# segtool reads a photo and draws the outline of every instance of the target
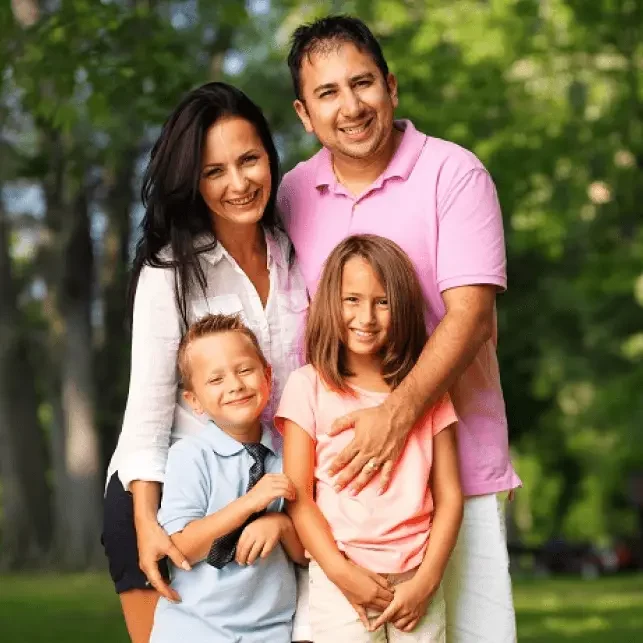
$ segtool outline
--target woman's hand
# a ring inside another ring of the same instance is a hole
[[[332,476],[342,471],[335,482],[335,489],[340,490],[351,483],[351,491],[357,493],[367,485],[376,473],[380,472],[380,492],[385,491],[390,481],[394,466],[404,448],[408,434],[414,424],[414,420],[410,413],[402,413],[394,410],[385,402],[379,406],[355,411],[337,419],[329,432],[329,436],[334,436],[350,428],[354,428],[355,434],[352,440],[335,458],[329,471]]]
[[[191,569],[190,565],[185,557],[174,544],[170,538],[155,519],[137,519],[136,524],[137,541],[139,556],[139,566],[147,578],[151,586],[167,599],[176,603],[181,600],[178,594],[162,577],[159,570],[158,562],[165,557],[169,557],[173,564],[187,571]]]
[[[338,573],[332,575],[330,579],[341,591],[354,608],[363,624],[371,632],[372,627],[367,615],[367,610],[375,610],[379,612],[384,612],[394,598],[394,594],[385,578],[378,574],[365,569],[347,560],[346,563]]]

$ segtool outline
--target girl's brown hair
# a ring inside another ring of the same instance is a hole
[[[382,350],[382,374],[386,383],[393,389],[398,386],[417,361],[427,340],[427,333],[424,314],[425,299],[415,270],[409,258],[397,244],[385,238],[374,235],[354,235],[343,240],[331,253],[326,261],[316,293],[310,308],[305,337],[306,361],[312,365],[329,388],[336,391],[352,394],[352,389],[345,383],[345,378],[353,375],[347,370],[344,349],[346,334],[341,295],[343,269],[348,260],[354,257],[360,257],[370,264],[385,290],[388,299],[390,314],[390,323],[387,343]]]

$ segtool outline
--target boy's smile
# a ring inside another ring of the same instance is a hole
[[[197,413],[205,413],[222,429],[241,441],[256,441],[261,435],[254,435],[259,429],[260,416],[269,400],[270,392],[270,369],[264,366],[255,348],[249,338],[237,331],[226,331],[198,338],[191,343],[187,353],[190,365],[191,381],[191,390],[186,390],[184,395]]]

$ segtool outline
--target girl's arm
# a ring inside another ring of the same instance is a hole
[[[287,509],[302,544],[328,577],[344,594],[351,603],[366,626],[368,622],[365,609],[370,608],[381,611],[385,609],[393,597],[386,580],[377,574],[356,565],[347,559],[339,550],[332,534],[329,524],[314,501],[314,481],[315,447],[313,440],[300,426],[290,420],[284,419],[282,425],[284,437],[284,471],[294,484],[296,495],[296,499],[287,503]]]
[[[313,440],[302,428],[292,421],[285,419],[282,426],[284,438],[284,471],[293,483],[296,491],[296,499],[292,502],[288,502],[286,506],[300,540],[306,550],[331,579],[343,571],[347,561],[338,549],[331,532],[330,526],[314,501],[314,482],[315,448]]]
[[[306,566],[308,563],[305,553],[304,547],[299,537],[290,517],[282,514],[283,521],[281,542],[289,558],[299,565]]]
[[[456,542],[463,515],[463,498],[460,482],[456,441],[456,425],[452,424],[438,433],[433,438],[433,460],[430,485],[434,502],[434,515],[429,539],[424,558],[414,578],[418,585],[424,588],[428,595],[432,594],[439,586],[450,556]]]

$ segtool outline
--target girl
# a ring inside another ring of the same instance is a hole
[[[132,354],[129,392],[120,439],[110,464],[104,504],[103,542],[132,643],[148,643],[159,594],[177,602],[180,598],[162,577],[158,562],[168,556],[176,566],[189,570],[189,563],[156,521],[169,446],[179,438],[200,432],[205,424],[183,399],[178,385],[177,352],[181,337],[188,326],[208,313],[240,314],[247,325],[256,333],[261,348],[272,367],[274,388],[265,417],[272,417],[274,406],[289,374],[302,364],[298,341],[308,305],[304,282],[278,218],[275,203],[279,174],[278,156],[267,123],[259,107],[237,88],[215,81],[189,92],[168,118],[153,149],[143,183],[143,200],[146,207],[132,273]],[[300,583],[301,608],[296,613],[292,640],[310,640],[306,618],[308,580]]]
[[[279,406],[276,423],[284,435],[284,472],[294,483],[298,498],[287,507],[310,561],[310,617],[314,643],[389,641],[445,642],[445,611],[440,582],[462,520],[463,501],[457,464],[455,431],[456,415],[448,396],[430,410],[412,432],[386,492],[380,492],[376,475],[358,495],[347,489],[337,492],[327,466],[351,439],[351,430],[330,438],[327,433],[335,419],[357,409],[379,405],[410,371],[427,341],[422,291],[410,260],[395,243],[372,234],[347,237],[328,257],[311,309],[306,332],[306,353],[309,364],[290,375]]]

